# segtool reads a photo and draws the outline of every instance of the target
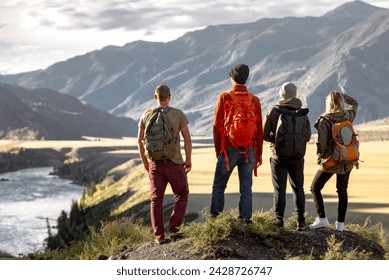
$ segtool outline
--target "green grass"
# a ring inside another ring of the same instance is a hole
[[[364,252],[366,251],[359,252],[355,249],[350,251],[345,252],[341,251],[341,247],[342,247],[344,241],[338,242],[336,242],[336,238],[335,235],[332,235],[327,239],[328,249],[327,251],[322,258],[324,260],[368,260],[372,253],[368,252]]]
[[[263,237],[277,236],[281,233],[280,229],[274,224],[274,219],[269,212],[259,212],[254,214],[252,220],[252,224],[247,224],[238,219],[238,211],[235,209],[225,212],[216,217],[212,217],[210,214],[203,212],[203,215],[206,221],[202,223],[193,222],[187,225],[181,227],[180,232],[186,236],[196,252],[204,248],[215,244],[227,238],[232,233],[247,232],[251,232]]]
[[[363,225],[355,224],[350,224],[346,225],[346,229],[351,231],[372,241],[380,245],[384,248],[388,248],[387,240],[385,236],[385,231],[382,223],[377,223],[375,224],[372,222],[370,217],[368,217]]]
[[[25,258],[30,259],[53,260],[95,260],[101,258],[102,256],[107,258],[120,251],[135,244],[153,240],[150,227],[144,226],[140,221],[134,222],[127,218],[121,219],[102,223],[101,227],[97,230],[93,228],[90,229],[91,233],[85,240],[81,241],[73,242],[69,245],[61,249],[55,250],[48,250],[42,253],[30,254]]]
[[[111,256],[119,251],[138,243],[154,240],[149,227],[145,227],[139,222],[133,222],[128,219],[122,219],[104,223],[99,231],[92,229],[91,234],[87,240],[83,242],[83,251],[80,258],[86,260],[93,259],[97,259],[101,256]]]

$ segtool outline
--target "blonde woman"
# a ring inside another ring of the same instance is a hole
[[[326,112],[319,117],[314,126],[318,132],[317,150],[318,160],[318,164],[321,166],[314,177],[311,188],[313,199],[318,216],[315,220],[313,224],[309,225],[310,230],[324,227],[330,225],[326,216],[323,198],[321,191],[324,187],[327,181],[336,173],[336,188],[338,196],[338,213],[335,225],[336,230],[343,231],[348,202],[348,193],[347,191],[350,173],[353,168],[353,163],[340,163],[326,170],[322,167],[326,161],[332,155],[332,142],[331,121],[335,123],[346,120],[353,122],[356,116],[358,104],[356,100],[349,96],[333,90],[326,98]]]

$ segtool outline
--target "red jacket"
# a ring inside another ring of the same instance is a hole
[[[224,111],[224,106],[225,102],[231,99],[229,92],[224,92],[219,95],[216,106],[214,118],[213,131],[214,144],[217,157],[222,149],[222,138],[224,131],[224,120],[225,116]],[[262,156],[263,144],[262,116],[261,106],[260,101],[258,97],[254,95],[253,100],[256,103],[257,127],[256,141],[254,149],[256,153],[257,160]],[[232,87],[231,91],[236,92],[248,92],[246,85],[236,84]],[[234,147],[226,136],[225,148],[232,148]]]

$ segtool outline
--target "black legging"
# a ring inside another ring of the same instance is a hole
[[[330,173],[318,170],[313,180],[311,187],[311,191],[316,209],[317,213],[321,219],[326,217],[324,204],[323,197],[321,191],[326,183],[335,173]],[[338,195],[338,213],[337,222],[344,222],[346,214],[348,203],[348,195],[347,191],[349,178],[351,171],[344,174],[336,174],[336,187]]]

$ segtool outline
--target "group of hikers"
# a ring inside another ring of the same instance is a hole
[[[318,133],[317,146],[318,170],[311,184],[311,191],[317,214],[315,221],[307,227],[305,219],[304,160],[306,146],[311,137],[311,127],[307,108],[302,108],[302,102],[297,96],[297,86],[291,82],[283,83],[279,91],[279,101],[267,113],[263,121],[260,99],[248,91],[246,84],[249,74],[249,67],[244,64],[238,64],[233,66],[229,73],[232,85],[231,90],[220,93],[216,104],[213,127],[213,138],[217,161],[213,180],[210,213],[215,218],[224,210],[224,193],[233,170],[237,167],[239,179],[239,217],[244,223],[251,224],[252,212],[252,192],[253,174],[257,177],[257,169],[262,163],[263,141],[270,142],[271,155],[270,162],[272,181],[274,189],[273,209],[277,226],[283,227],[286,202],[286,192],[288,177],[293,193],[293,200],[297,218],[297,230],[316,229],[328,226],[329,222],[325,212],[323,197],[321,191],[329,179],[336,173],[336,188],[338,195],[338,213],[334,228],[339,231],[343,231],[348,202],[347,190],[350,173],[358,160],[344,160],[340,158],[358,152],[354,142],[355,152],[348,151],[343,147],[338,148],[336,157],[333,152],[338,141],[334,140],[335,129],[344,129],[343,123],[351,124],[355,118],[358,104],[356,100],[346,94],[336,91],[330,92],[325,100],[326,112],[319,116],[314,125]],[[151,223],[157,244],[164,244],[169,240],[165,234],[163,205],[164,193],[169,182],[174,194],[174,207],[169,220],[168,231],[170,239],[174,240],[180,238],[179,228],[183,221],[188,202],[189,190],[187,176],[192,167],[192,143],[186,115],[180,110],[169,106],[171,95],[169,87],[163,84],[157,86],[154,97],[158,105],[145,111],[139,122],[138,139],[139,152],[150,180],[150,205]],[[180,134],[183,138],[185,158],[181,155]],[[350,141],[355,138],[353,130],[348,136]]]

